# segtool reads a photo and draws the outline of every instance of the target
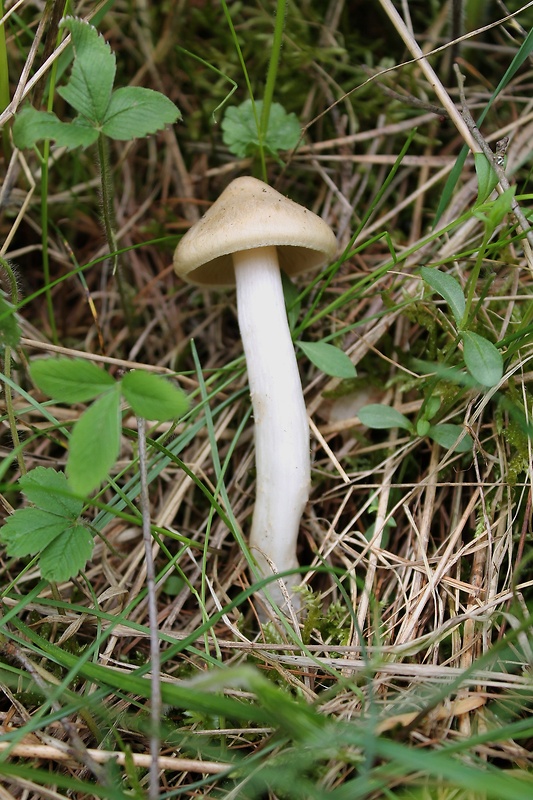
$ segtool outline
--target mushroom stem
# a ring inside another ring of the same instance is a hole
[[[310,476],[309,428],[299,373],[286,313],[276,247],[267,246],[234,253],[239,324],[246,358],[248,377],[255,422],[256,478],[256,498],[250,540],[252,553],[261,572],[266,576],[273,573],[269,559],[278,571],[283,571],[297,566],[296,547],[301,517],[309,495]],[[284,605],[283,592],[274,582],[267,591],[278,604]],[[290,595],[292,587],[301,581],[296,575],[285,582]],[[298,608],[298,600],[292,604]]]

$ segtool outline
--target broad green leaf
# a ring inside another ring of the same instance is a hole
[[[0,346],[8,346],[14,348],[18,346],[20,338],[20,328],[16,319],[14,306],[10,303],[0,294]]]
[[[256,101],[255,106],[257,117],[257,125],[252,102],[249,98],[237,107],[233,106],[228,109],[221,124],[223,132],[223,140],[233,154],[241,158],[254,154],[261,145],[258,126],[262,111],[262,101]],[[301,135],[300,125],[295,113],[288,114],[279,103],[273,103],[271,107],[267,131],[262,143],[271,153],[276,154],[282,150],[289,150],[295,147]]]
[[[370,404],[359,409],[358,416],[361,423],[373,429],[387,429],[399,427],[412,432],[413,428],[408,418],[394,408],[383,404]]]
[[[336,346],[323,342],[309,342],[297,341],[298,345],[313,364],[326,374],[336,377],[348,379],[356,377],[356,368],[346,354]]]
[[[452,449],[456,452],[468,452],[472,450],[473,444],[472,438],[468,433],[457,443],[459,437],[464,430],[463,426],[447,423],[441,423],[430,427],[428,436],[444,448],[448,450]]]
[[[8,555],[12,557],[21,557],[34,554],[39,552],[64,531],[65,527],[70,524],[66,518],[38,508],[31,507],[18,510],[8,518],[0,530],[0,537],[6,545]]]
[[[94,543],[94,538],[92,534],[83,524],[72,524],[65,527],[62,533],[53,540],[44,550],[39,561],[39,565],[43,579],[59,582],[65,581],[76,575],[82,570],[92,554]]]
[[[503,359],[499,350],[489,341],[483,337],[475,333],[468,331],[462,331],[462,335],[464,343],[464,349],[463,353],[466,366],[473,378],[482,385],[490,387],[496,385],[501,380],[503,373]]]
[[[19,483],[26,498],[32,503],[41,509],[60,516],[74,520],[78,518],[84,505],[80,499],[73,497],[65,475],[52,468],[36,467],[20,478]]]
[[[145,136],[161,130],[166,124],[172,124],[181,118],[181,113],[172,101],[164,95],[151,89],[139,87],[126,87],[117,90],[113,93],[102,124],[102,131],[105,135],[117,140],[129,140]]]
[[[133,370],[125,375],[121,382],[122,392],[126,400],[136,415],[151,420],[164,421],[180,417],[188,410],[188,400],[182,391],[164,378],[141,370]]]
[[[116,71],[115,57],[110,47],[94,27],[78,18],[68,17],[61,22],[61,26],[70,31],[75,58],[68,85],[58,88],[59,95],[81,114],[96,125],[103,121],[110,99]]]
[[[32,147],[38,142],[45,139],[52,139],[60,146],[72,149],[79,146],[86,147],[95,142],[98,136],[98,131],[79,120],[75,120],[69,123],[60,121],[54,113],[39,111],[29,106],[22,109],[16,116],[13,128],[13,138],[16,146],[20,149],[27,149]]]
[[[119,452],[121,425],[119,383],[116,390],[108,392],[97,400],[84,412],[71,433],[67,466],[67,474],[72,491],[82,495],[87,495],[105,479],[118,456]]]
[[[465,311],[465,299],[463,291],[458,281],[453,277],[434,268],[422,267],[420,271],[423,280],[447,302],[453,315],[457,325],[460,325]]]
[[[478,152],[474,154],[474,160],[478,183],[478,195],[476,203],[480,204],[485,202],[495,188],[498,182],[498,177],[492,165],[487,158],[484,153]]]
[[[88,402],[104,392],[117,383],[111,375],[91,362],[83,359],[55,358],[35,360],[30,367],[30,373],[33,381],[40,390],[58,402],[69,403]]]

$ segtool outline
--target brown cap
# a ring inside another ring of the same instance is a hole
[[[206,213],[183,237],[177,247],[174,256],[174,266],[177,274],[189,282],[207,286],[227,286],[236,284],[231,253],[266,246],[277,246],[280,268],[291,276],[319,267],[334,257],[336,250],[336,238],[327,223],[312,212],[285,197],[260,180],[250,177],[241,177],[233,180]]]

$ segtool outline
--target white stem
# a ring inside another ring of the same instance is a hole
[[[233,255],[236,277],[238,317],[245,355],[255,423],[256,472],[256,499],[250,541],[252,552],[261,571],[266,575],[273,574],[268,559],[273,562],[278,572],[297,566],[296,547],[301,517],[309,495],[310,476],[309,429],[300,377],[286,314],[276,248],[270,246],[240,252]],[[274,582],[268,590],[277,602],[283,604],[282,593]],[[287,584],[288,589],[301,581],[296,574]]]

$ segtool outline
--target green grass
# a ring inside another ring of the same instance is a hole
[[[54,144],[13,149],[14,98],[71,122],[70,108],[57,90],[69,81],[72,53],[60,45],[66,30],[56,28],[64,9],[53,2],[35,41],[41,15],[31,3],[0,3],[0,111],[3,125],[0,236],[4,297],[0,306],[3,395],[0,498],[4,520],[28,505],[20,478],[40,466],[65,472],[76,425],[91,404],[78,394],[68,403],[34,383],[42,357],[88,358],[119,382],[134,368],[164,376],[187,394],[190,406],[180,419],[148,424],[144,458],[138,417],[123,403],[119,448],[107,479],[75,505],[76,519],[96,537],[90,559],[69,579],[43,580],[38,554],[0,550],[0,780],[7,797],[173,798],[183,796],[272,799],[524,800],[532,794],[531,571],[531,350],[533,258],[524,225],[531,216],[531,8],[502,24],[499,5],[464,2],[463,24],[477,26],[458,51],[466,100],[489,147],[509,135],[503,168],[520,208],[477,189],[492,179],[478,157],[459,162],[464,142],[454,119],[428,108],[443,102],[410,54],[415,43],[426,52],[446,94],[457,104],[460,92],[450,61],[453,24],[437,4],[408,3],[413,34],[405,45],[381,3],[151,4],[111,0],[92,21],[116,55],[115,86],[159,91],[181,111],[182,121],[140,139],[110,140],[103,176],[95,152]],[[319,274],[285,287],[295,342],[335,344],[358,370],[355,377],[333,377],[297,350],[312,432],[312,495],[302,521],[299,551],[307,614],[301,621],[261,613],[247,540],[255,492],[253,420],[232,291],[205,291],[179,282],[170,265],[177,240],[235,176],[254,173],[325,218],[339,236],[339,258]],[[256,133],[243,157],[223,143],[223,113],[249,100],[260,102]],[[304,134],[295,151],[283,151],[283,136],[268,126],[276,102],[297,118]],[[157,624],[150,612],[143,520],[154,558]],[[111,444],[106,436],[88,444],[104,462]],[[21,99],[43,59],[54,53],[40,81]],[[67,13],[91,17],[92,5],[73,3]],[[143,470],[148,481],[148,498],[140,491]],[[81,466],[90,485],[91,461]],[[156,632],[161,665],[153,659]],[[469,447],[455,447],[454,431]]]

